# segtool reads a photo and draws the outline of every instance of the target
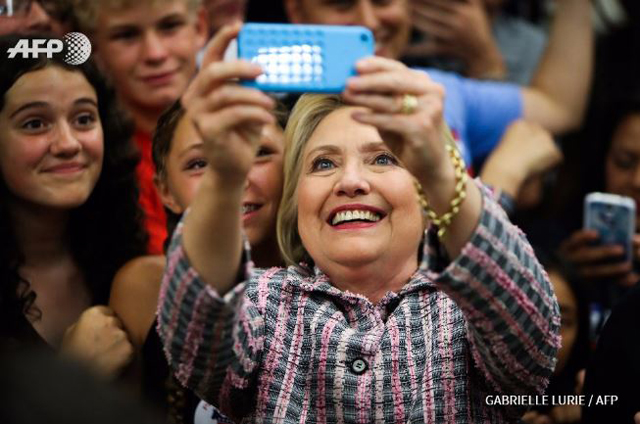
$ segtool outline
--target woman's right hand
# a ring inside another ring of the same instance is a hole
[[[582,278],[589,279],[609,279],[620,285],[627,286],[634,285],[640,278],[633,270],[631,262],[623,260],[624,248],[618,245],[598,245],[593,243],[598,242],[598,235],[596,231],[582,229],[575,232],[560,245],[560,254],[574,266]],[[634,252],[638,251],[638,238],[637,235],[634,239]]]
[[[262,69],[245,61],[223,61],[225,51],[233,38],[237,37],[241,27],[240,22],[221,28],[206,48],[202,67],[181,99],[187,118],[191,119],[203,142],[203,150],[208,163],[208,168],[200,181],[197,193],[190,205],[190,213],[184,218],[183,247],[191,265],[203,280],[223,296],[236,284],[242,256],[242,232],[241,207],[246,178],[255,160],[263,127],[276,121],[270,110],[274,107],[274,101],[258,90],[238,85],[233,80],[255,78],[262,73]]]
[[[225,27],[217,33],[208,46],[202,68],[189,86],[182,99],[182,103],[203,141],[210,169],[222,180],[229,183],[237,182],[242,184],[254,161],[263,126],[274,122],[274,117],[270,111],[274,106],[274,102],[270,97],[258,90],[239,85],[232,81],[239,79],[254,79],[262,73],[260,66],[239,60],[223,62],[224,53],[231,39],[236,38],[242,25],[238,23]]]

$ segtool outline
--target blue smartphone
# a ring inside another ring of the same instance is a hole
[[[238,37],[237,57],[259,64],[265,72],[253,81],[241,81],[243,85],[254,87],[267,92],[304,92],[337,93],[342,92],[349,77],[356,75],[355,63],[360,59],[374,54],[375,43],[373,33],[366,28],[357,26],[343,26],[247,23],[243,25]]]
[[[614,244],[623,246],[625,250],[625,260],[632,260],[632,238],[635,231],[636,208],[635,201],[631,198],[608,193],[604,193],[594,192],[589,194],[585,197],[584,218],[584,228],[597,231],[600,237],[599,244]]]

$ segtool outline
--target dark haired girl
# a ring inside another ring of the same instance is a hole
[[[9,59],[4,54],[0,58],[0,228],[0,339],[16,345],[42,344],[78,354],[91,362],[105,375],[118,370],[130,357],[131,347],[117,317],[106,307],[97,305],[106,303],[113,274],[126,261],[143,253],[146,236],[141,226],[134,172],[137,158],[129,139],[130,127],[120,117],[114,105],[114,96],[92,64],[71,67],[62,60],[63,56],[28,58],[17,57]],[[0,37],[0,52],[17,44],[17,36]]]

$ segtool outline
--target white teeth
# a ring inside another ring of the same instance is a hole
[[[336,225],[346,221],[361,220],[365,221],[376,222],[380,220],[381,218],[379,214],[366,210],[350,210],[348,211],[341,211],[337,213],[334,217],[332,221],[332,225]]]
[[[242,214],[245,214],[256,210],[260,207],[258,205],[254,204],[246,204],[242,205]]]

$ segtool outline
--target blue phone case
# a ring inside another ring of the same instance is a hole
[[[628,261],[632,259],[632,237],[635,231],[635,203],[631,198],[607,193],[596,193],[588,194],[585,199],[584,226],[587,229],[592,229],[597,231],[600,237],[599,244],[613,244],[622,245],[625,250],[625,257]]]
[[[370,30],[357,26],[342,26],[246,23],[238,36],[238,57],[261,65],[265,72],[255,80],[242,82],[243,85],[257,88],[263,91],[276,92],[307,92],[338,93],[344,90],[347,78],[356,75],[354,64],[360,59],[374,54],[374,37]]]

